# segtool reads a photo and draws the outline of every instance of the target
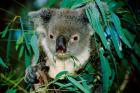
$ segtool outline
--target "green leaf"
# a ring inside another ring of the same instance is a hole
[[[113,23],[115,27],[115,28],[117,31],[119,35],[119,36],[124,43],[130,48],[131,48],[131,46],[129,42],[125,36],[123,30],[122,30],[120,21],[118,17],[118,16],[113,13],[111,15],[111,20]]]
[[[24,27],[23,23],[24,25],[23,21],[21,17],[19,17],[20,21],[21,29],[23,36],[23,38],[25,42],[26,47],[29,52],[30,54],[31,52],[31,48],[30,50],[28,39],[27,41],[26,36],[24,32]]]
[[[4,93],[16,93],[17,90],[15,89],[9,89]]]
[[[59,88],[65,88],[72,87],[73,84],[72,83],[68,83],[66,84],[62,87]]]
[[[90,74],[95,72],[95,68],[94,70],[92,63],[91,65],[91,61],[90,63],[89,61],[85,68],[86,71]]]
[[[71,8],[73,4],[75,1],[76,0],[64,0],[60,3],[60,7],[63,8]]]
[[[47,5],[49,8],[54,6],[57,2],[59,0],[48,0]]]
[[[6,35],[9,29],[11,23],[9,23],[4,30],[3,32],[2,30],[2,37],[3,39]]]
[[[131,54],[131,61],[134,66],[135,66],[139,73],[140,75],[140,63],[139,62],[133,54]]]
[[[22,57],[24,50],[24,46],[22,45],[20,49],[19,56],[18,55],[19,59]]]
[[[31,63],[31,57],[27,52],[27,50],[25,50],[25,67],[27,68]]]
[[[72,92],[76,92],[77,93],[77,90],[79,90],[75,87],[68,87],[64,88]]]
[[[105,37],[104,33],[103,28],[99,20],[99,12],[94,4],[91,9],[86,9],[86,14],[89,20],[91,25],[94,30],[99,36],[100,37],[103,44],[106,49],[110,50],[110,48],[108,44],[107,43],[106,37]]]
[[[55,79],[59,79],[64,76],[68,74],[68,71],[62,71],[60,72],[56,75]]]
[[[85,4],[85,1],[83,0],[75,0],[74,4],[72,5],[71,9],[75,9]]]
[[[119,57],[122,58],[123,56],[122,57],[122,52],[121,52],[119,47],[121,47],[120,44],[120,42],[116,32],[115,31],[115,30],[112,25],[109,26],[105,29],[108,30],[110,32],[112,41],[116,51]]]
[[[12,34],[11,30],[9,33],[7,45],[6,52],[6,61],[9,62],[10,58],[11,45],[11,40]]]
[[[103,7],[103,3],[99,0],[95,0],[95,1],[97,4],[101,12],[101,14],[103,18],[105,24],[107,27],[107,22],[105,13],[106,11],[105,12],[105,7]]]
[[[34,54],[34,58],[33,61],[36,65],[37,64],[39,57],[39,50],[37,40],[38,42],[37,37],[35,34],[32,36],[30,43],[31,41],[31,46],[33,50]]]
[[[83,79],[85,78],[79,77],[81,79],[83,87],[87,89],[89,92],[90,90],[90,89],[87,83],[87,80]]]
[[[21,43],[22,44],[24,40],[24,39],[23,35],[21,35],[16,42],[16,49],[17,51]]]
[[[122,30],[124,33],[126,37],[129,41],[132,45],[133,44],[135,37],[135,35],[134,35],[127,30],[128,29],[122,28]]]
[[[90,93],[90,91],[82,86],[82,85],[73,78],[69,76],[67,77],[70,82],[72,83],[82,91],[85,93]]]
[[[53,84],[60,86],[61,88],[65,86],[66,85],[58,82],[56,82]]]
[[[57,85],[61,87],[58,89],[66,89],[73,86],[73,84],[71,83],[64,84],[57,82],[53,83]]]
[[[104,93],[108,93],[109,89],[109,88],[111,85],[111,80],[108,78],[110,78],[112,73],[111,74],[111,69],[108,61],[104,56],[104,52],[103,48],[100,48],[100,55],[101,67],[102,75],[103,85],[103,89]]]
[[[8,67],[4,62],[0,56],[0,65],[5,68],[9,68]]]

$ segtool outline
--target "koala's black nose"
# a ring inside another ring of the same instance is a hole
[[[57,37],[56,42],[56,52],[66,52],[66,40],[64,36],[62,35],[61,35]]]

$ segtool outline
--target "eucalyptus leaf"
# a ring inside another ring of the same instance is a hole
[[[59,79],[64,76],[68,74],[68,71],[62,71],[56,75],[55,79]]]
[[[16,93],[17,89],[10,89],[6,90],[6,92],[4,93]]]
[[[85,78],[79,77],[81,79],[83,87],[84,86],[89,92],[90,90],[90,89],[87,83],[87,80],[83,79]]]
[[[23,44],[20,49],[19,56],[17,57],[21,58],[23,54],[25,46],[24,48]]]
[[[2,59],[0,56],[0,65],[5,68],[9,68],[8,67]]]
[[[33,61],[36,65],[37,64],[39,57],[39,52],[38,43],[37,36],[34,34],[32,37],[30,43],[31,41],[31,46],[33,50],[34,54],[34,58]]]
[[[130,48],[131,48],[131,46],[129,42],[125,36],[121,26],[120,20],[119,20],[118,16],[113,13],[111,15],[111,20],[113,23],[115,27],[115,28],[117,31],[122,41]]]
[[[112,73],[110,72],[112,72],[108,61],[107,58],[104,57],[104,49],[102,48],[100,48],[100,55],[101,69],[102,73],[103,87],[103,91],[104,93],[108,93],[109,89],[111,85],[110,76],[111,78]]]
[[[96,2],[98,6],[100,11],[101,11],[101,14],[103,18],[105,24],[107,27],[107,21],[105,12],[108,12],[104,9],[107,7],[103,7],[103,3],[99,0],[95,0],[95,2]]]
[[[23,35],[21,35],[16,42],[16,49],[17,51],[21,43],[22,44],[24,42],[24,38]]]
[[[28,54],[26,48],[25,50],[25,57],[24,55],[25,59],[25,67],[27,68],[31,63],[31,56]]]
[[[90,74],[95,72],[95,69],[94,69],[92,64],[89,62],[88,63],[85,68],[86,71]]]
[[[83,86],[73,78],[69,76],[67,76],[68,80],[72,83],[82,91],[85,93],[90,93],[90,91]]]
[[[116,51],[119,57],[122,58],[123,57],[122,54],[120,47],[121,49],[121,47],[119,39],[117,33],[116,34],[115,30],[111,24],[109,24],[111,25],[107,27],[106,30],[110,30],[109,31],[111,35],[111,38]]]
[[[9,29],[11,23],[9,23],[4,30],[3,32],[2,30],[2,37],[3,39],[6,35]]]
[[[99,20],[99,12],[96,6],[94,5],[91,6],[93,7],[86,9],[86,14],[90,22],[92,27],[94,30],[99,36],[100,37],[103,44],[106,49],[110,50],[110,48],[107,42],[106,38],[104,34],[103,28]]]
[[[134,66],[135,66],[139,73],[140,75],[140,64],[136,57],[132,54],[131,54],[130,58],[131,56],[131,61]]]
[[[23,36],[26,47],[30,54],[30,50],[29,43],[26,37],[24,30],[24,23],[21,17],[19,17],[21,29]]]

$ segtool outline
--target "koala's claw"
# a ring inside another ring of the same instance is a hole
[[[37,80],[37,74],[36,76],[37,68],[36,66],[29,66],[26,70],[24,79],[26,83],[30,84],[34,84],[39,82],[39,80]]]

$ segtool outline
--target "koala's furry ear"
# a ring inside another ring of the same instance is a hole
[[[54,10],[52,9],[43,8],[37,11],[33,11],[28,13],[28,16],[31,22],[33,22],[34,25],[37,26],[44,24],[42,23],[47,23],[53,14]]]

